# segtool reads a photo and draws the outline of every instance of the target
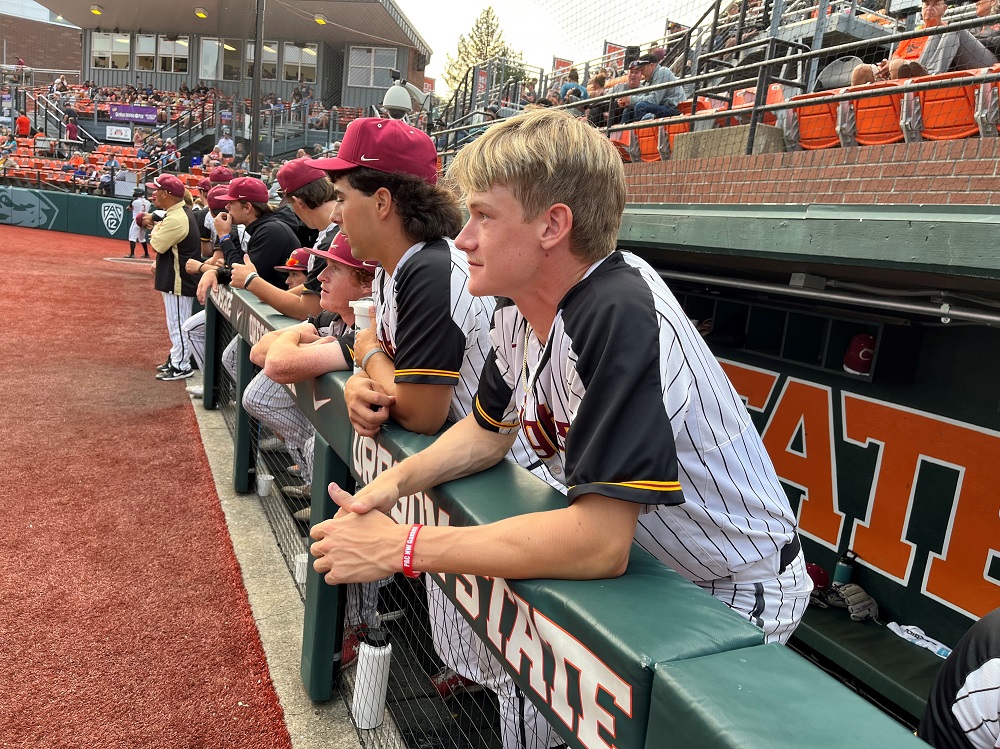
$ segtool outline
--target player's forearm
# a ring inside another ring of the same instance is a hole
[[[265,362],[272,344],[279,338],[284,331],[280,330],[270,331],[260,338],[256,344],[252,347],[250,354],[251,361],[256,365],[261,367],[265,366]]]
[[[339,344],[335,341],[325,343],[321,341],[302,346],[298,341],[298,335],[281,337],[274,342],[264,364],[264,374],[276,382],[283,384],[297,383],[317,377],[330,372],[348,370],[352,365],[346,361]]]
[[[389,469],[383,474],[398,487],[400,497],[424,490],[442,483],[485,470],[499,463],[507,453],[516,438],[516,434],[501,434],[482,429],[471,415],[456,423],[436,440],[433,444]]]
[[[519,579],[542,578],[587,580],[617,577],[625,571],[639,507],[595,495],[586,495],[567,508],[517,516],[479,527],[436,527],[422,529],[417,540],[413,565],[415,570]]]

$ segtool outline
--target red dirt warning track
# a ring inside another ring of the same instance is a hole
[[[161,301],[147,268],[102,260],[127,253],[127,243],[55,232],[0,226],[0,327],[0,663],[0,747],[50,748],[262,749],[291,747],[270,678],[183,381],[162,384],[154,379],[154,367],[165,359],[169,346]]]

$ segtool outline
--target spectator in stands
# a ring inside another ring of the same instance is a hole
[[[631,118],[626,118],[627,111],[622,113],[622,124],[635,120],[645,120],[673,116],[679,113],[678,105],[684,96],[683,88],[679,86],[660,88],[648,93],[631,95],[628,99],[633,111]],[[678,80],[671,70],[658,64],[655,55],[645,53],[629,66],[640,71],[642,82],[648,86],[654,86]]]
[[[74,117],[67,117],[66,124],[66,139],[75,142],[79,142],[79,128]]]
[[[606,101],[599,103],[589,105],[587,111],[590,122],[596,127],[602,127],[607,126],[610,113],[610,101]],[[591,78],[588,84],[588,98],[592,99],[604,95],[605,91],[606,77],[604,73],[600,72]]]
[[[330,121],[330,116],[328,112],[323,109],[321,102],[313,102],[312,111],[308,121],[308,125],[310,129],[324,130],[328,128]]]
[[[609,112],[608,126],[628,123],[636,119],[631,101],[631,96],[626,95],[613,100]],[[635,65],[634,61],[630,66],[624,82],[620,82],[611,87],[607,93],[621,93],[639,88],[642,80],[642,70],[640,65]]]
[[[5,128],[3,129],[6,131],[0,134],[0,154],[8,155],[16,151],[18,146],[15,135]]]
[[[993,23],[971,31],[972,35],[988,50],[996,56],[1000,56],[1000,24]],[[1000,14],[1000,0],[976,0],[976,16],[983,17]]]
[[[937,749],[994,749],[1000,746],[1000,609],[995,609],[972,625],[945,661],[937,676],[920,723],[917,736]]]
[[[566,102],[567,96],[572,95],[576,96],[577,100],[586,99],[588,96],[587,91],[579,82],[579,75],[577,69],[574,67],[568,71],[566,80],[561,86],[559,90],[559,98],[560,102]]]
[[[27,116],[25,110],[20,110],[18,116],[15,121],[15,133],[16,137],[26,138],[30,136],[31,132],[31,121]]]
[[[162,152],[160,156],[161,169],[176,169],[180,158],[180,153],[172,138],[167,138]]]
[[[227,158],[234,159],[236,152],[236,146],[234,141],[230,134],[229,128],[223,128],[223,133],[213,151],[217,150],[223,159]]]
[[[967,30],[963,29],[929,36],[921,36],[901,41],[888,60],[884,60],[876,65],[860,64],[852,72],[851,85],[860,85],[886,80],[897,80],[901,77],[911,77],[910,63],[917,63],[921,74],[937,74],[949,71],[989,67],[997,63],[997,58],[987,49]],[[945,25],[943,17],[947,7],[945,0],[924,0],[921,7],[922,28],[929,29]]]

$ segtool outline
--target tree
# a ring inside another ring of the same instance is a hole
[[[490,5],[480,13],[468,35],[459,35],[456,56],[446,55],[447,64],[443,76],[445,82],[449,89],[454,90],[460,85],[469,68],[476,64],[492,58],[504,58],[515,63],[514,68],[522,70],[522,53],[515,50],[503,39],[503,34],[494,10]]]

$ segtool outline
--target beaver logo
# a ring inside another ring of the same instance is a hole
[[[104,225],[109,234],[114,235],[121,224],[123,219],[123,209],[121,205],[116,203],[103,203],[101,207],[101,213]]]
[[[51,200],[40,192],[18,189],[0,190],[0,224],[6,224],[33,228],[52,229],[59,214],[59,210]]]

